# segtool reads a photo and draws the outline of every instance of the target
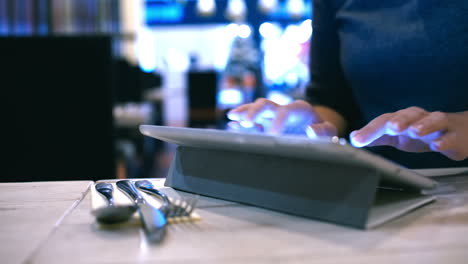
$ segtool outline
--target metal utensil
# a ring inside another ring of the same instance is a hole
[[[121,180],[116,183],[117,187],[130,197],[133,201],[137,208],[138,213],[139,213],[143,228],[144,231],[148,240],[153,243],[157,243],[161,242],[164,238],[166,234],[167,219],[164,213],[159,209],[154,207],[148,203],[145,199],[138,191],[131,180]]]
[[[195,208],[195,206],[198,200],[199,199],[195,198],[189,201],[181,200],[175,200],[171,201],[167,195],[163,192],[159,191],[150,181],[146,180],[139,180],[135,182],[135,186],[139,189],[149,194],[157,196],[163,200],[163,204],[160,208],[166,215],[169,218],[178,217],[189,216]]]
[[[104,224],[112,224],[124,222],[129,220],[131,216],[135,213],[137,207],[129,205],[128,206],[120,205],[115,205],[113,195],[113,185],[109,183],[97,183],[95,186],[97,192],[106,198],[107,202],[107,206],[98,208],[93,212],[96,217],[97,221]]]

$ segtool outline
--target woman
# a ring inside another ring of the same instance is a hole
[[[468,166],[468,1],[462,0],[398,0],[376,1],[354,0],[314,0],[313,26],[314,30],[311,46],[311,82],[307,90],[306,101],[299,100],[285,106],[280,106],[265,99],[259,99],[253,103],[244,105],[232,110],[227,116],[234,120],[256,122],[266,113],[275,113],[271,127],[265,129],[271,133],[283,133],[292,125],[298,127],[306,124],[310,135],[336,135],[345,136],[349,134],[351,143],[358,147],[372,147],[371,150],[410,168]]]

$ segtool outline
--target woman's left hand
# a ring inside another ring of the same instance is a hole
[[[468,156],[468,111],[455,113],[434,112],[430,112],[418,107],[411,107],[392,113],[387,113],[377,117],[368,124],[359,130],[353,131],[350,135],[350,139],[352,144],[357,147],[386,145],[394,147],[404,151],[415,152],[421,152],[434,151],[439,152],[451,159],[456,160],[465,160]]]

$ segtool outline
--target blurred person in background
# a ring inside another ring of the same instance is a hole
[[[254,102],[237,107],[229,112],[228,117],[238,126],[252,126],[267,133],[278,134],[302,131],[310,137],[331,136],[349,137],[350,143],[357,147],[368,147],[372,151],[409,168],[464,167],[468,164],[468,1],[464,0],[399,0],[377,1],[345,0],[313,0],[313,35],[311,43],[311,80],[306,92],[305,100],[298,100],[286,105],[279,105],[262,97]]]

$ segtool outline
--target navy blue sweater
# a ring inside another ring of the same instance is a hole
[[[380,1],[368,0],[314,0],[313,23],[314,30],[311,47],[311,82],[307,90],[307,98],[312,103],[324,105],[333,108],[343,115],[350,125],[350,130],[358,129],[379,115],[400,110],[412,106],[418,106],[430,111],[456,112],[468,110],[468,0],[384,0]],[[405,166],[412,168],[433,167],[468,166],[468,159],[461,162],[455,162],[438,153],[407,153],[388,147],[378,147],[370,149]]]

